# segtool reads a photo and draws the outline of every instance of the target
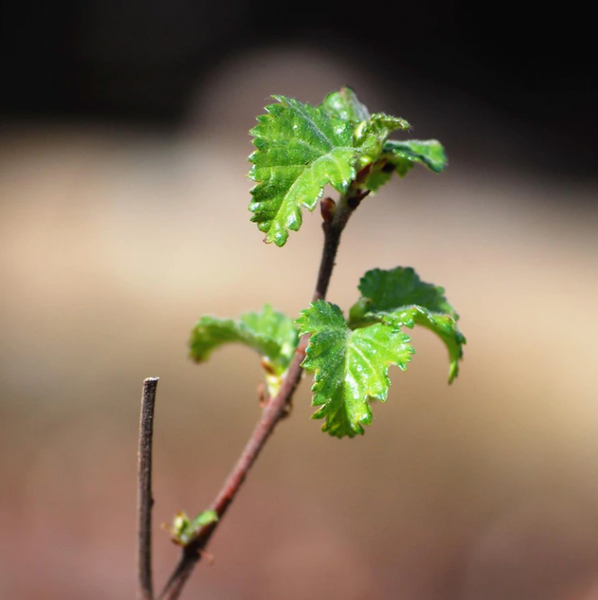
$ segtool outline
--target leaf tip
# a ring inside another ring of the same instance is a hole
[[[457,377],[459,373],[459,366],[457,361],[456,361],[452,363],[451,364],[449,368],[449,372],[448,385],[452,384]]]

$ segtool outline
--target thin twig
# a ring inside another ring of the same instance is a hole
[[[287,405],[300,380],[302,373],[302,369],[300,365],[304,358],[307,345],[307,339],[302,339],[278,394],[268,402],[262,412],[261,417],[241,455],[210,508],[216,511],[219,520],[201,529],[198,536],[188,545],[184,549],[180,560],[158,600],[174,600],[178,598],[185,583],[196,563],[200,560],[202,553],[229,506],[239,490],[249,470],[278,422],[285,414]]]
[[[137,596],[138,600],[153,600],[152,568],[151,563],[151,515],[153,503],[152,490],[152,444],[154,412],[157,386],[159,378],[146,378],[143,383],[142,399],[139,434],[138,469],[138,500],[137,504],[138,518],[138,592]]]
[[[182,556],[157,600],[177,600],[196,563],[200,561],[203,552],[245,479],[251,467],[277,424],[286,414],[293,395],[301,379],[303,373],[302,364],[310,336],[305,334],[301,339],[278,394],[269,400],[263,410],[259,421],[237,462],[211,506],[218,516],[218,520],[202,528],[195,539],[183,549]],[[350,197],[341,199],[331,219],[323,223],[324,243],[316,285],[312,297],[312,302],[325,298],[330,281],[342,232],[358,203],[352,203]]]

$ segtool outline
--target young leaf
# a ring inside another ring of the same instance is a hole
[[[257,223],[259,230],[266,233],[265,241],[281,246],[287,242],[289,230],[298,231],[302,221],[301,206],[313,210],[327,183],[342,194],[355,176],[354,161],[356,150],[352,144],[353,128],[349,122],[342,120],[329,111],[308,105],[284,96],[273,96],[280,103],[266,106],[268,113],[257,118],[259,124],[251,130],[256,149],[248,159],[253,163],[248,176],[258,184],[250,191],[253,197],[249,207],[253,214],[251,221]]]
[[[369,403],[371,399],[386,400],[389,384],[388,371],[389,365],[396,365],[403,371],[411,359],[413,349],[409,344],[410,338],[398,329],[379,323],[351,331],[348,326],[339,307],[333,304],[319,300],[303,311],[297,322],[301,334],[312,333],[302,366],[307,370],[315,371],[312,404],[321,407],[314,413],[313,418],[326,418],[322,430],[340,438],[344,436],[353,437],[364,432],[363,426],[371,423],[372,415]]]
[[[256,150],[248,157],[252,165],[248,177],[257,183],[251,190],[252,200],[248,208],[253,214],[251,219],[265,235],[265,241],[282,247],[286,242],[290,231],[298,231],[302,222],[302,207],[313,210],[326,185],[330,185],[343,195],[360,171],[364,176],[357,185],[370,191],[375,191],[389,179],[394,170],[403,177],[416,161],[437,172],[446,168],[446,158],[442,147],[436,140],[424,141],[413,140],[400,142],[387,139],[394,130],[406,130],[411,126],[403,119],[382,113],[370,114],[351,88],[344,87],[339,91],[328,94],[321,105],[314,107],[285,96],[273,96],[279,103],[266,106],[267,113],[258,117],[258,124],[250,131]]]
[[[207,316],[203,316],[193,329],[190,341],[190,356],[197,362],[206,361],[215,349],[227,343],[241,343],[258,352],[261,356],[270,395],[274,395],[279,389],[282,377],[290,362],[298,342],[298,334],[293,320],[266,304],[260,313],[251,312],[242,315],[238,321]]]
[[[397,172],[400,176],[404,176],[414,163],[419,163],[423,164],[431,170],[437,173],[443,171],[448,164],[445,152],[443,146],[436,140],[409,140],[403,141],[387,140],[383,148],[384,154],[389,162],[395,166]]]
[[[407,130],[410,126],[408,122],[401,118],[395,117],[381,113],[377,113],[371,116],[369,120],[363,122],[356,127],[354,135],[355,146],[360,149],[359,160],[360,166],[364,166],[378,160],[387,141],[388,136],[395,130]]]
[[[428,328],[440,337],[448,349],[450,362],[449,375],[450,384],[458,374],[459,362],[463,356],[463,346],[467,341],[457,327],[458,315],[444,296],[444,289],[422,281],[412,268],[397,267],[391,270],[375,269],[367,272],[360,281],[359,288],[362,296],[350,310],[349,326],[354,328],[377,322],[382,322],[394,328],[405,327],[413,328],[416,323]]]
[[[370,169],[364,184],[366,188],[372,192],[376,192],[381,187],[389,181],[392,176],[393,172],[398,171],[396,165],[389,163],[384,160],[380,160],[371,165]],[[411,167],[411,163],[408,161],[404,162]]]
[[[183,511],[179,511],[174,518],[171,526],[162,525],[171,535],[171,539],[176,545],[187,546],[205,525],[206,526],[219,520],[215,510],[206,510],[201,513],[191,520],[187,514]]]
[[[322,104],[322,108],[329,114],[349,123],[354,127],[353,139],[355,147],[360,148],[360,164],[364,165],[378,159],[384,143],[391,132],[398,129],[407,130],[410,126],[408,122],[403,119],[382,113],[371,115],[366,107],[360,102],[352,89],[344,86],[340,91],[328,94]]]
[[[359,101],[354,91],[349,87],[345,86],[337,92],[333,92],[327,95],[322,104],[322,108],[329,114],[349,123],[354,127],[363,121],[369,120],[370,116],[369,112],[366,106]]]
[[[389,135],[393,130],[407,130],[411,127],[406,120],[383,113],[370,114],[367,108],[358,100],[356,95],[351,88],[345,87],[338,92],[328,94],[322,105],[323,109],[330,114],[350,123],[354,127],[353,140],[353,145],[359,149],[359,166],[363,167],[378,160]]]

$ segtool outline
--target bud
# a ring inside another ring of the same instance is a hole
[[[325,223],[329,223],[332,221],[336,208],[336,204],[332,198],[327,197],[321,200],[320,206],[322,218]]]

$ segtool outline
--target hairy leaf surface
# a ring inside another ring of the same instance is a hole
[[[378,323],[352,331],[348,326],[339,307],[333,304],[319,300],[302,312],[297,322],[301,334],[310,333],[311,337],[302,366],[306,369],[315,372],[314,379],[312,405],[321,407],[314,413],[313,418],[326,420],[322,429],[332,435],[340,438],[346,436],[351,437],[364,433],[363,425],[371,424],[372,416],[369,400],[374,399],[385,401],[390,383],[388,369],[390,365],[396,365],[404,371],[414,351],[409,344],[410,338],[398,329]]]

